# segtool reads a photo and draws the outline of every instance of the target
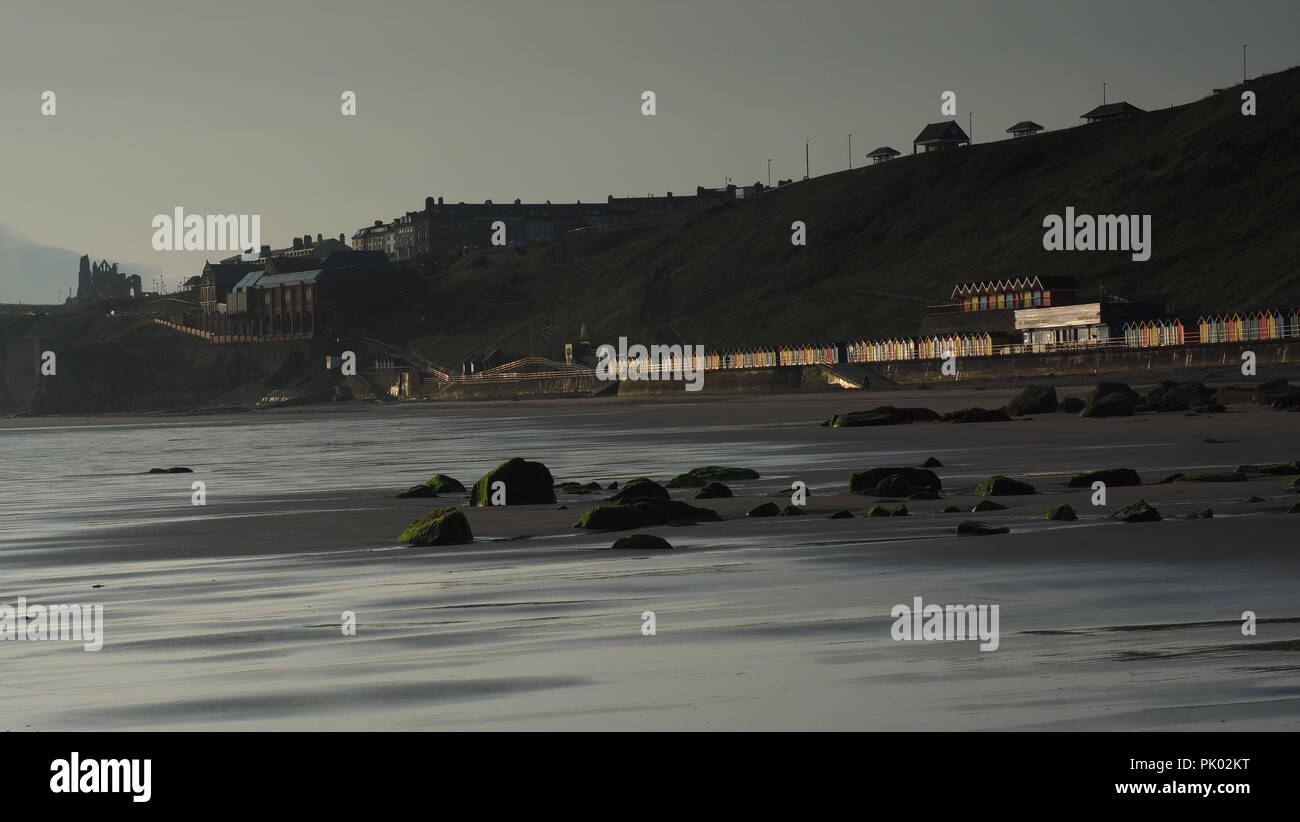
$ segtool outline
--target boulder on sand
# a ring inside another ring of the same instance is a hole
[[[885,467],[871,469],[853,474],[850,480],[850,493],[874,494],[876,487],[881,481],[892,475],[900,475],[916,489],[929,488],[936,491],[941,490],[942,484],[938,476],[928,469],[909,467]]]
[[[979,496],[1027,495],[1037,493],[1032,485],[1000,475],[990,475],[975,488],[974,495]]]
[[[1160,521],[1162,518],[1158,511],[1143,500],[1140,499],[1109,515],[1109,518],[1127,523]]]
[[[854,515],[847,509],[839,509],[827,518],[834,519],[854,518]]]
[[[448,506],[426,514],[413,522],[397,539],[398,542],[424,546],[467,544],[473,541],[472,531],[464,513],[455,507]]]
[[[727,485],[717,482],[710,482],[691,496],[695,499],[730,498],[734,495]]]
[[[725,466],[704,466],[691,469],[686,475],[678,475],[691,477],[703,484],[712,481],[729,481],[753,479],[760,479],[760,474],[753,469]],[[670,483],[669,487],[676,487]]]
[[[958,423],[973,423],[1003,421],[1012,421],[1005,408],[989,409],[974,407],[948,413],[942,417],[943,421]]]
[[[1063,503],[1049,507],[1044,516],[1045,519],[1065,521],[1076,521],[1078,517],[1070,505]]]
[[[170,468],[153,467],[146,473],[153,474],[166,474],[189,473],[194,473],[191,468],[179,466],[174,466]]]
[[[752,508],[746,512],[746,516],[753,517],[765,517],[776,516],[781,513],[780,507],[771,502],[766,502]]]
[[[1137,486],[1141,485],[1141,478],[1134,469],[1120,468],[1118,469],[1103,469],[1085,472],[1075,475],[1069,480],[1068,487],[1091,487],[1093,483],[1098,481],[1102,482],[1108,487],[1116,487]]]
[[[802,516],[807,514],[801,507],[788,504],[781,509],[780,514],[782,516]]]
[[[985,499],[977,503],[972,507],[971,512],[977,513],[998,510],[1008,510],[1007,506],[998,503],[991,500]]]
[[[1246,474],[1238,471],[1233,471],[1229,472],[1206,472],[1187,474],[1183,474],[1178,481],[1213,482],[1237,482],[1246,481],[1248,478]]]
[[[670,550],[674,547],[661,537],[648,534],[639,533],[621,537],[612,544],[611,548],[618,550]]]
[[[1042,385],[1029,385],[1007,404],[1006,409],[1012,415],[1021,416],[1031,414],[1047,413],[1056,412],[1058,405],[1058,400],[1055,387]]]
[[[648,524],[676,524],[698,522],[719,521],[720,517],[714,510],[691,505],[683,501],[655,498],[634,498],[616,502],[613,506],[630,508]]]
[[[928,468],[943,467],[943,464],[935,457],[931,456],[922,461],[918,466],[922,468]]]
[[[932,410],[925,408],[902,408],[886,405],[867,410],[835,415],[821,425],[833,428],[905,424],[914,422],[939,420],[940,415]]]
[[[1005,527],[994,526],[970,520],[967,520],[960,523],[955,530],[956,534],[961,535],[992,535],[1009,533],[1009,529]]]
[[[397,494],[397,498],[428,497],[436,497],[441,493],[465,493],[465,489],[462,483],[447,475],[439,473],[424,483],[409,488]]]
[[[476,482],[471,491],[470,502],[474,507],[489,507],[492,503],[492,485],[497,482],[505,483],[505,505],[555,504],[556,499],[553,487],[554,480],[549,470],[543,463],[527,461],[516,456],[486,474]]]
[[[1097,389],[1090,393],[1084,407],[1078,414],[1083,417],[1106,417],[1129,416],[1133,415],[1137,404],[1136,393],[1130,390],[1126,393],[1118,390],[1103,394],[1098,394]],[[1102,385],[1111,385],[1104,382]]]
[[[1286,463],[1258,464],[1247,464],[1236,467],[1235,471],[1242,473],[1257,473],[1275,475],[1295,475],[1300,474],[1300,460]]]
[[[1076,397],[1066,397],[1061,400],[1058,406],[1058,411],[1065,413],[1077,413],[1083,410],[1086,405],[1083,399]]]
[[[916,490],[912,484],[901,474],[892,474],[879,481],[874,490],[874,496],[881,497],[903,497],[908,496]]]
[[[651,480],[642,478],[627,482],[612,498],[613,502],[618,502],[631,499],[645,499],[649,498],[666,499],[670,497],[669,492],[662,486]]]
[[[1147,404],[1156,411],[1186,411],[1190,409],[1204,407],[1213,402],[1215,391],[1199,382],[1191,382],[1181,383],[1164,380],[1147,394]]]
[[[574,523],[573,527],[578,528],[604,530],[626,530],[638,527],[644,524],[644,520],[633,508],[626,506],[610,506],[606,505],[593,508],[583,513],[579,519]]]

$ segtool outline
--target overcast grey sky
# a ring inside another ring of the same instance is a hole
[[[75,256],[108,257],[151,282],[161,272],[174,284],[222,253],[154,252],[151,218],[181,205],[188,213],[261,214],[263,242],[283,246],[294,233],[335,235],[421,207],[426,194],[459,200],[600,200],[620,196],[766,179],[766,159],[773,158],[773,178],[803,175],[804,138],[811,138],[813,175],[846,168],[850,132],[856,168],[867,151],[886,143],[904,152],[923,124],[940,120],[940,93],[954,90],[963,128],[973,110],[975,142],[1004,138],[1008,124],[1030,118],[1052,129],[1078,125],[1078,114],[1101,102],[1101,81],[1109,82],[1108,98],[1151,108],[1189,102],[1241,78],[1241,43],[1248,43],[1251,76],[1299,63],[1300,1],[1092,0],[1081,2],[1002,0],[918,3],[833,0],[349,0],[10,2],[0,11],[0,301],[54,301],[75,285]],[[357,117],[341,116],[342,91],[357,92]],[[640,95],[656,91],[658,115],[642,117]],[[41,92],[57,93],[57,115],[41,116]]]

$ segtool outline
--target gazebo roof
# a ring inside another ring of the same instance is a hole
[[[888,146],[883,146],[877,148],[865,156],[870,157],[895,156],[900,154],[900,152]]]
[[[914,144],[950,142],[969,142],[969,138],[954,119],[944,122],[928,124],[914,140]]]
[[[1007,133],[1025,133],[1044,130],[1044,127],[1032,121],[1021,121],[1007,129]]]

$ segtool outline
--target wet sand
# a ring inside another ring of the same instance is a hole
[[[1300,726],[1300,541],[1287,476],[1253,476],[1249,482],[1151,484],[1169,473],[1300,459],[1300,415],[1250,407],[1208,417],[1168,414],[1092,420],[1058,413],[1015,422],[826,430],[815,423],[831,414],[886,402],[945,410],[1003,404],[1015,389],[788,395],[666,401],[583,400],[386,407],[342,416],[353,441],[325,429],[339,460],[246,474],[194,449],[248,428],[209,420],[175,448],[138,457],[148,464],[193,464],[196,474],[113,476],[111,501],[68,514],[46,530],[5,525],[3,601],[104,603],[107,634],[103,650],[88,654],[72,643],[0,643],[10,674],[0,689],[0,730],[138,729],[1294,729]],[[756,468],[763,479],[730,483],[738,498],[700,502],[725,517],[720,523],[642,529],[673,542],[672,552],[622,553],[607,548],[619,534],[577,532],[569,526],[598,496],[563,496],[558,505],[468,510],[477,543],[449,548],[398,547],[392,538],[418,514],[465,498],[397,500],[392,493],[442,470],[469,484],[488,467],[516,454],[548,463],[558,480],[665,479],[698,464],[722,463]],[[895,642],[889,609],[918,596],[928,603],[999,604],[1000,649],[982,653],[974,642]],[[851,472],[879,465],[914,465],[928,455],[942,459],[943,500],[906,502],[912,517],[828,520],[838,507],[863,513],[876,499],[844,493]],[[969,508],[975,483],[994,472],[1033,482],[1038,495],[997,498],[1008,510],[975,515],[938,513],[947,505]],[[1104,509],[1065,482],[1076,470],[1137,468],[1145,486],[1110,489]],[[812,489],[804,517],[744,518],[743,512],[799,479]],[[1164,522],[1121,525],[1102,516],[1139,497],[1161,509]],[[965,517],[1010,527],[1007,535],[956,538],[952,528]],[[277,440],[322,415],[287,415],[259,449],[275,455]],[[495,437],[449,457],[454,426]],[[1076,524],[1045,521],[1043,510],[1067,501],[1080,513]],[[208,482],[208,505],[188,504],[193,479]],[[368,465],[351,479],[336,466],[362,454]],[[1242,636],[1241,614],[1258,614],[1258,635]],[[642,612],[655,611],[657,635],[642,636]],[[1216,512],[1212,520],[1174,519],[1206,505]],[[357,615],[356,636],[339,631],[344,610]],[[391,441],[370,432],[379,425],[398,426]]]

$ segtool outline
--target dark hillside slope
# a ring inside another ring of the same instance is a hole
[[[426,305],[412,306],[390,327],[428,357],[447,364],[494,346],[522,352],[543,350],[536,326],[550,322],[559,340],[574,340],[579,323],[587,322],[594,342],[614,341],[620,334],[651,343],[675,332],[687,341],[711,347],[915,335],[924,306],[945,300],[956,281],[1040,275],[1078,276],[1088,296],[1103,282],[1107,292],[1131,298],[1165,298],[1179,314],[1290,305],[1300,297],[1300,73],[1298,69],[1252,81],[1248,87],[1258,93],[1258,116],[1241,115],[1240,87],[1195,102],[1122,120],[894,161],[801,182],[708,212],[682,224],[646,229],[571,233],[560,248],[503,249],[469,255],[439,274]],[[1152,257],[1138,264],[1125,252],[1045,252],[1042,219],[1071,205],[1081,214],[1152,214]],[[808,246],[790,245],[793,220],[807,223]]]

